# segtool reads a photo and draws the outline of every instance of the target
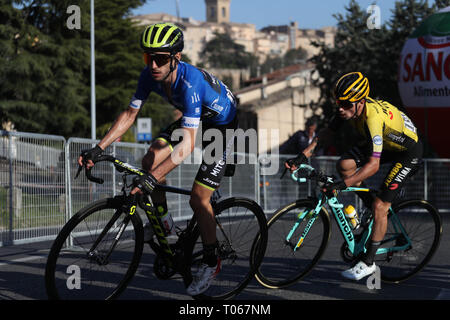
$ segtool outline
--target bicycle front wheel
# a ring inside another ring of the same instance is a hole
[[[263,257],[267,244],[267,221],[263,211],[257,203],[249,199],[241,198],[229,198],[217,203],[214,207],[214,211],[217,224],[216,233],[218,244],[218,256],[221,261],[221,269],[212,284],[204,293],[193,297],[196,299],[230,299],[243,290],[249,282],[254,276],[257,268]],[[202,249],[203,247],[200,235],[198,232],[195,237],[191,258],[192,262],[191,273],[194,275],[203,255]],[[254,249],[257,237],[259,239],[258,244],[258,248]],[[257,256],[252,259],[253,254]]]
[[[142,222],[137,213],[132,215],[124,211],[122,198],[116,197],[97,201],[80,210],[69,220],[60,232],[53,244],[48,257],[45,274],[46,291],[49,299],[80,300],[107,300],[115,298],[122,292],[135,273],[141,257],[143,248],[143,231]]]
[[[314,222],[309,223],[317,203],[308,199],[294,202],[276,211],[272,217],[268,222],[268,246],[263,259],[256,273],[256,279],[264,286],[270,288],[282,288],[293,284],[299,280],[312,270],[324,252],[330,237],[330,218],[324,207],[322,208]],[[297,247],[298,242],[306,228],[310,228],[303,242]],[[303,214],[305,211],[307,214],[297,227],[296,225],[299,221],[299,215]]]
[[[398,204],[393,207],[394,215],[391,211],[388,216],[388,227],[382,247],[388,248],[393,247],[392,249],[405,247],[405,249],[382,254],[377,254],[375,258],[376,265],[380,267],[381,279],[385,281],[397,283],[408,279],[422,270],[431,259],[439,245],[442,229],[441,219],[437,209],[427,202],[422,200],[408,200]]]

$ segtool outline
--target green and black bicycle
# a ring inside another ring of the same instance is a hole
[[[320,192],[318,196],[296,201],[277,210],[268,222],[268,245],[264,258],[257,271],[256,278],[264,286],[270,288],[279,288],[291,285],[303,278],[314,268],[324,252],[330,238],[331,230],[330,215],[325,207],[326,203],[330,207],[342,234],[344,242],[341,247],[341,255],[344,261],[352,262],[367,250],[366,245],[370,237],[373,224],[373,218],[370,210],[366,210],[361,219],[360,227],[354,230],[344,214],[342,205],[337,197],[337,193],[331,195]],[[406,280],[416,274],[426,266],[439,246],[442,229],[441,219],[437,209],[425,200],[406,200],[393,205],[389,210],[388,217],[388,229],[381,246],[377,251],[375,261],[381,272],[381,280],[395,283]],[[291,178],[300,183],[309,180],[316,181],[321,184],[333,181],[334,177],[319,172],[309,165],[302,164],[299,169],[292,173]],[[357,191],[376,192],[365,188],[348,187],[340,192],[352,192]]]
[[[97,300],[117,298],[127,286],[138,269],[144,246],[144,238],[143,223],[137,209],[142,208],[154,231],[154,235],[148,243],[155,253],[153,269],[157,278],[166,280],[173,278],[175,274],[181,274],[185,287],[189,285],[203,255],[199,229],[194,217],[188,221],[185,229],[177,228],[176,236],[166,236],[162,225],[148,196],[128,194],[136,183],[127,184],[127,176],[139,175],[142,169],[130,165],[108,155],[104,155],[96,162],[105,161],[111,162],[122,175],[123,179],[122,194],[113,198],[102,199],[88,205],[79,211],[67,222],[58,235],[53,244],[48,257],[45,273],[45,281],[47,294],[50,299],[93,299]],[[218,255],[221,260],[221,270],[208,290],[194,299],[230,299],[243,290],[252,278],[263,257],[267,242],[267,222],[263,211],[257,203],[249,199],[234,197],[218,201],[214,199],[212,203],[217,224]],[[167,186],[157,186],[167,192],[190,195],[190,191]],[[98,183],[103,183],[102,179],[92,176],[91,170],[85,170],[88,180]],[[257,238],[259,244],[257,249],[253,248]]]

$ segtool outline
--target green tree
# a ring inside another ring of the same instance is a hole
[[[282,57],[276,56],[275,57],[267,56],[265,61],[261,64],[260,68],[260,72],[263,74],[273,72],[273,71],[284,67],[284,61]]]
[[[208,67],[230,69],[234,68],[239,69],[245,69],[254,66],[257,59],[251,54],[245,51],[243,46],[234,42],[232,38],[226,33],[215,33],[215,38],[205,44],[203,55],[201,62]]]
[[[303,48],[298,48],[296,49],[291,49],[286,52],[283,56],[273,56],[275,57],[268,56],[264,62],[260,67],[261,73],[269,73],[286,66],[297,64],[303,62],[307,55],[307,53]]]
[[[14,123],[16,129],[21,131],[42,132],[58,134],[67,134],[86,127],[88,119],[83,107],[85,87],[81,82],[82,76],[79,66],[84,64],[86,58],[85,49],[88,43],[84,41],[82,35],[64,30],[66,11],[70,1],[14,1],[15,7],[12,0],[0,5],[1,29],[2,52],[0,58],[0,68],[3,69],[0,90],[0,115],[2,123],[10,121]]]
[[[67,27],[68,14],[67,8],[75,2],[70,0],[17,0],[2,2],[0,6],[0,68],[2,72],[0,76],[0,123],[12,122],[18,131],[39,132],[60,135],[90,137],[90,0],[75,1],[81,10],[81,29],[71,29]],[[145,0],[119,0],[115,1],[95,0],[96,95],[96,107],[98,135],[102,136],[116,118],[120,112],[127,108],[130,99],[136,89],[139,76],[144,67],[141,50],[139,46],[139,37],[143,28],[133,25],[130,18],[132,9],[144,4]],[[174,118],[168,116],[168,103],[152,95],[139,116],[152,116],[155,131]]]
[[[138,0],[119,0],[117,1],[95,0],[95,42],[96,58],[95,62],[96,66],[96,101],[97,117],[96,122],[99,127],[105,124],[110,123],[127,107],[132,96],[136,88],[139,75],[144,66],[141,50],[139,44],[139,38],[142,28],[138,28],[132,24],[130,17],[130,10],[143,4],[146,1]],[[89,79],[89,70],[86,70],[85,78]]]
[[[283,58],[285,66],[286,65],[290,65],[299,63],[305,60],[307,56],[307,52],[303,49],[300,46],[299,48],[293,49],[289,49],[285,54]]]

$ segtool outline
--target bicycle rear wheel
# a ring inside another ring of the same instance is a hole
[[[407,200],[396,205],[392,208],[396,215],[389,214],[388,230],[385,236],[385,243],[382,247],[391,247],[395,246],[400,247],[409,243],[401,231],[402,227],[411,243],[409,247],[404,250],[383,254],[377,254],[375,258],[376,265],[380,267],[381,275],[381,279],[385,281],[397,283],[408,279],[423,269],[431,259],[439,245],[442,229],[441,219],[437,209],[427,202],[422,200]],[[386,239],[395,239],[386,243]]]
[[[125,288],[135,273],[141,257],[143,248],[143,232],[142,221],[137,214],[130,215],[124,211],[122,198],[116,197],[97,201],[80,210],[68,221],[58,235],[51,248],[46,265],[45,278],[47,295],[50,299],[79,300],[99,300],[116,298]],[[118,242],[114,239],[123,231]]]
[[[279,288],[291,285],[298,281],[312,270],[324,252],[330,237],[330,218],[324,207],[319,214],[309,230],[304,242],[302,243],[300,248],[294,249],[304,230],[309,224],[310,218],[309,214],[303,219],[300,225],[296,228],[289,241],[287,241],[287,237],[298,220],[299,213],[310,212],[315,209],[317,203],[308,199],[295,201],[278,210],[268,222],[268,246],[264,257],[256,273],[256,278],[260,284],[268,288]]]
[[[254,277],[256,269],[261,261],[267,245],[267,222],[263,211],[257,203],[249,199],[241,198],[229,198],[217,203],[214,207],[214,211],[217,223],[216,235],[219,246],[218,251],[218,255],[221,260],[221,269],[210,287],[202,294],[193,297],[196,299],[228,299],[233,297],[244,289],[251,279]],[[191,259],[192,261],[191,274],[195,274],[203,255],[203,247],[198,227],[193,244]],[[256,242],[257,237],[259,237],[259,245],[257,250],[252,250]],[[256,251],[254,261],[252,261],[252,251]]]

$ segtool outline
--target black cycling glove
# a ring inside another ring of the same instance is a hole
[[[152,174],[148,173],[138,177],[135,181],[137,187],[147,194],[151,194],[155,188],[158,182],[156,179]]]
[[[286,163],[287,163],[289,167],[292,167],[294,164],[297,168],[300,164],[306,163],[308,162],[308,158],[302,153],[300,153],[296,158],[292,158],[287,160]]]
[[[82,150],[81,152],[81,156],[83,159],[84,164],[87,160],[91,160],[94,162],[96,162],[103,151],[97,144],[94,148],[86,150]]]

